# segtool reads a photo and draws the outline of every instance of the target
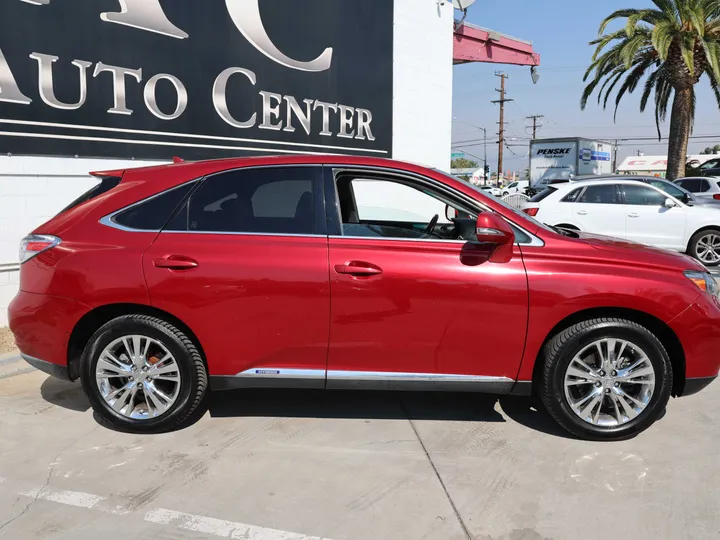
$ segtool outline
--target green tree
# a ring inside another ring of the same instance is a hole
[[[706,74],[720,107],[720,0],[652,0],[657,9],[622,9],[610,14],[600,25],[598,38],[590,42],[596,49],[583,80],[593,77],[582,94],[581,108],[585,108],[588,100],[598,86],[598,102],[605,108],[616,85],[622,81],[615,98],[615,118],[620,101],[626,93],[632,93],[645,77],[639,110],[644,111],[654,91],[656,125],[660,139],[660,123],[666,119],[669,101],[673,98],[670,120],[667,178],[672,180],[684,175],[688,141],[693,126],[695,109],[695,85]],[[613,32],[605,33],[608,23],[619,19],[626,19],[624,28]]]
[[[456,158],[451,161],[451,168],[456,169],[463,169],[476,168],[478,167],[478,163],[474,161],[470,160],[466,158]]]
[[[702,152],[701,150],[700,154],[705,154],[705,155],[709,154],[713,154],[720,153],[720,144],[716,144],[715,146],[711,147],[706,147]]]

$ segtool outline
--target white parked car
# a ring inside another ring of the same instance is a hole
[[[694,194],[695,198],[720,200],[720,178],[714,177],[687,177],[675,180],[675,184]]]
[[[628,179],[615,178],[610,180],[592,180],[551,186],[531,198],[522,208],[525,212],[550,226],[615,237],[689,254],[707,266],[720,265],[720,209],[707,205],[690,206],[654,186]]]
[[[520,193],[524,194],[526,190],[530,185],[529,181],[525,180],[515,181],[511,183],[502,190],[502,196],[504,196],[516,193]]]
[[[495,186],[480,186],[480,189],[485,192],[490,194],[496,197],[501,197],[502,193],[501,189]]]

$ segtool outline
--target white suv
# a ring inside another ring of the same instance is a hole
[[[522,206],[523,211],[549,225],[561,228],[610,236],[686,253],[694,257],[707,266],[720,265],[720,209],[709,206],[690,206],[656,187],[638,181],[616,178],[609,180],[593,180],[552,186],[537,194]]]

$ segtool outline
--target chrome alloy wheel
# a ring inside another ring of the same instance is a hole
[[[643,412],[648,405],[653,395],[655,387],[655,371],[649,358],[643,350],[632,342],[619,339],[606,338],[591,343],[576,354],[567,367],[564,379],[565,398],[575,414],[587,423],[601,427],[615,427],[631,421]]]
[[[697,242],[695,250],[698,258],[701,262],[713,264],[720,262],[720,234],[714,232],[710,232],[699,238]]]
[[[166,412],[176,401],[181,387],[181,374],[175,358],[165,346],[157,340],[146,336],[136,335],[129,335],[114,340],[101,353],[95,368],[95,376],[98,388],[106,403],[114,410],[125,417],[137,420],[145,420],[157,417]]]

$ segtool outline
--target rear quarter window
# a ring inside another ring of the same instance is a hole
[[[548,187],[536,194],[530,198],[529,202],[539,202],[543,200],[549,196],[557,190],[557,188]]]
[[[174,214],[176,210],[196,184],[195,180],[161,193],[132,206],[114,216],[111,220],[119,225],[136,230],[157,231],[161,230]]]
[[[101,179],[100,183],[96,185],[76,199],[69,205],[63,209],[60,213],[63,213],[70,210],[103,194],[108,192],[116,187],[121,182],[121,177],[111,176],[113,177],[105,177]]]

